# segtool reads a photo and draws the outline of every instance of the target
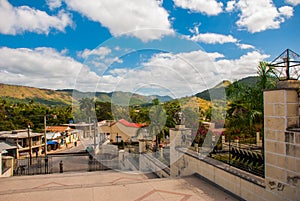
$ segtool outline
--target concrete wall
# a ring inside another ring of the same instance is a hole
[[[135,160],[133,158],[136,154],[129,153],[122,150],[123,151],[119,151],[119,169],[123,171],[139,171],[145,173],[155,173],[158,177],[163,178],[169,177],[170,175],[170,168],[154,157],[150,154],[142,154],[138,155],[139,159],[139,163]]]
[[[171,176],[175,177],[182,176],[187,176],[192,175],[196,173],[207,179],[215,184],[236,195],[246,200],[263,200],[264,194],[264,179],[255,176],[237,169],[233,167],[229,167],[228,165],[212,159],[208,158],[200,159],[198,154],[187,151],[181,150],[186,153],[178,160],[173,164],[171,164]]]
[[[124,151],[125,150],[120,150],[119,153],[119,169],[123,171],[139,171],[139,164],[133,159],[134,155]]]
[[[182,146],[181,127],[176,129],[170,129],[170,141],[171,143],[170,147],[171,156],[171,177],[187,176],[191,175],[198,174],[217,185],[243,199],[248,200],[264,200],[264,186],[265,184],[264,179],[230,166],[226,164],[207,157],[206,156],[191,150],[187,146]]]
[[[148,154],[142,154],[140,155],[139,164],[139,170],[142,172],[151,172],[155,173],[158,177],[162,178],[166,178],[170,176],[170,168],[161,162],[159,160]]]
[[[1,172],[0,177],[8,177],[13,176],[14,162],[14,158],[10,156],[3,156],[1,157],[0,155],[1,159],[1,165],[0,163],[1,167],[3,165]],[[3,171],[5,172],[2,172]]]

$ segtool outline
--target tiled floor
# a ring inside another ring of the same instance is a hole
[[[220,200],[235,200],[234,198],[211,185],[203,181],[196,177],[190,177],[171,179],[167,178],[161,179],[151,179],[143,174],[124,173],[112,171],[107,171],[103,172],[70,173],[46,175],[13,177],[9,178],[0,178],[0,200],[11,201],[9,200],[48,201],[52,200],[73,201],[124,201],[173,201]]]

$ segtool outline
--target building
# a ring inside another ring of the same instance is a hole
[[[93,123],[72,123],[68,124],[63,124],[66,126],[70,127],[70,128],[75,130],[80,131],[81,136],[80,137],[84,138],[88,138],[94,135],[95,124]]]
[[[42,143],[42,138],[43,134],[41,133],[33,133],[30,129],[27,129],[23,130],[3,131],[0,132],[0,141],[2,141],[12,146],[15,145],[16,147],[16,151],[12,151],[11,153],[13,157],[18,158],[22,156],[26,156],[33,153],[38,154],[40,154],[44,145],[43,141]]]
[[[145,127],[145,124],[141,124],[133,123],[129,122],[124,119],[122,119],[118,121],[103,121],[99,123],[99,133],[104,134],[105,134],[109,137],[112,142],[121,142],[122,140],[125,142],[129,140],[133,142],[138,141],[139,136],[141,132],[141,128]]]
[[[79,140],[79,135],[80,131],[71,128],[68,126],[64,125],[62,126],[47,126],[46,131],[47,131],[46,135],[48,148],[47,146],[47,148],[48,150],[55,149],[59,148],[60,145],[63,145],[73,143]]]
[[[13,156],[16,155],[17,147],[16,145],[10,144],[6,142],[0,142],[0,151],[3,157],[5,155],[9,156]]]

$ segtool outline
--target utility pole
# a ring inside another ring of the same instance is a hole
[[[91,135],[91,129],[92,131],[91,126],[91,118],[89,116],[89,134],[88,136],[90,139]]]
[[[97,121],[94,121],[94,156],[96,153],[96,139],[97,125]]]
[[[32,165],[32,148],[31,144],[30,131],[30,125],[28,125],[28,136],[29,150],[30,161],[30,165]]]
[[[46,116],[48,115],[44,115],[44,144],[45,142],[44,147],[44,152],[46,158],[47,155],[47,144],[46,129]]]

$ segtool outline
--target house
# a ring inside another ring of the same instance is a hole
[[[46,136],[47,140],[48,150],[55,149],[59,147],[59,145],[70,144],[68,143],[73,143],[79,140],[79,133],[81,133],[77,130],[73,129],[66,125],[62,125],[64,126],[47,126],[46,131]]]
[[[145,124],[141,124],[133,123],[129,122],[124,119],[122,119],[118,121],[104,121],[99,123],[99,133],[101,134],[105,134],[109,137],[112,142],[121,142],[122,140],[125,142],[129,140],[134,141],[132,142],[138,141],[138,138],[141,131],[141,128],[145,127]]]
[[[29,129],[25,129],[23,130],[3,131],[0,132],[0,141],[2,141],[9,145],[15,145],[16,147],[16,151],[8,151],[8,153],[11,153],[13,157],[18,158],[21,156],[26,156],[33,153],[40,154],[44,146],[44,142],[43,144],[42,139],[43,134],[41,133],[34,133]]]
[[[17,146],[3,141],[1,142],[0,143],[0,151],[3,157],[4,156],[15,156],[17,151]]]
[[[47,145],[47,151],[54,150],[55,150],[61,146],[59,145],[63,145],[64,139],[63,141],[64,136],[62,135],[60,134],[62,133],[56,132],[48,132],[46,133]]]
[[[92,123],[71,123],[69,124],[64,124],[64,126],[67,126],[71,128],[71,129],[75,129],[73,130],[74,133],[74,130],[77,130],[81,135],[80,137],[86,138],[90,138],[89,137],[94,135],[94,124]]]

